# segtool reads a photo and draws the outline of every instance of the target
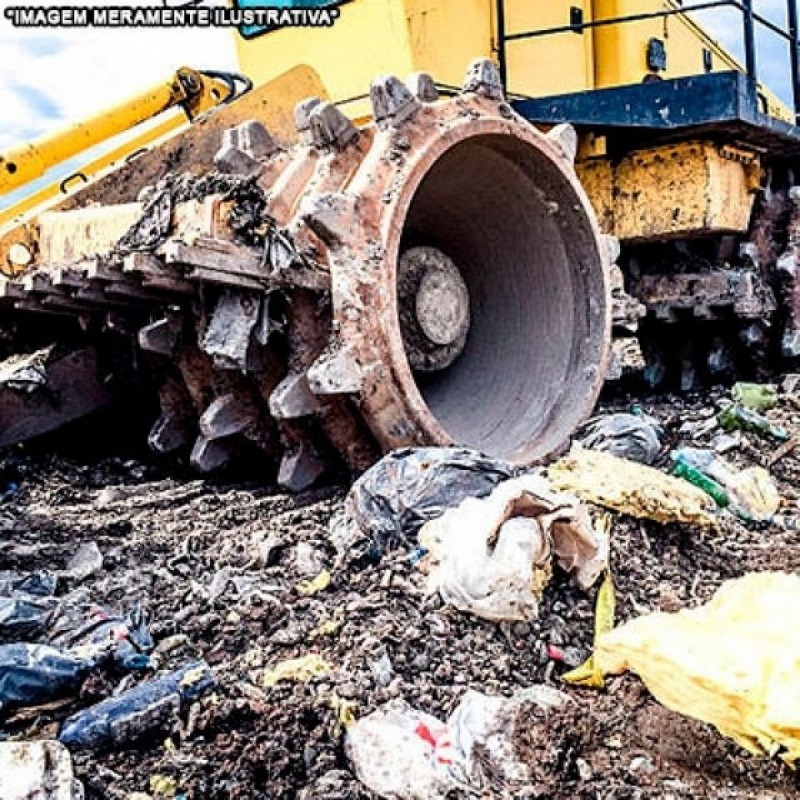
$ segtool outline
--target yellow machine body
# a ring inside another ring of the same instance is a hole
[[[577,165],[582,184],[591,198],[602,229],[624,241],[685,236],[701,231],[734,232],[746,230],[750,220],[754,193],[760,184],[760,162],[756,155],[740,148],[701,141],[690,141],[635,151],[621,159],[594,158],[581,161]]]
[[[332,99],[340,101],[349,115],[361,119],[369,110],[361,95],[364,75],[380,73],[408,74],[417,71],[427,71],[443,84],[456,84],[464,63],[477,56],[498,57],[496,3],[489,0],[357,0],[342,5],[334,27],[314,30],[280,29],[250,39],[236,38],[241,69],[258,83],[270,79],[292,59],[305,63],[321,75]],[[605,231],[626,240],[746,230],[760,171],[759,154],[749,151],[743,159],[733,159],[713,145],[700,141],[677,148],[653,148],[618,161],[608,157],[585,136],[578,169]],[[508,41],[504,47],[509,94],[532,97],[548,96],[642,83],[646,78],[671,78],[742,69],[735,59],[688,16],[678,14],[655,19],[602,25],[579,32],[570,31]],[[509,0],[505,4],[506,35],[564,27],[576,13],[586,23],[680,8],[676,0]],[[765,110],[778,118],[792,119],[790,111],[763,88],[760,93]],[[653,39],[663,43],[666,67],[656,73],[648,64],[648,48]],[[675,198],[664,198],[663,185],[673,186]],[[683,207],[679,214],[673,213],[675,204]]]
[[[227,92],[223,84],[208,79],[191,69],[181,68],[170,79],[95,115],[88,119],[10,150],[0,156],[0,192],[10,191],[42,175],[50,168],[120,133],[131,129],[168,111],[182,107],[190,120],[221,103]],[[183,120],[178,118],[157,131],[162,133],[181,124]]]
[[[331,28],[281,28],[253,38],[236,37],[240,69],[257,84],[272,79],[293,64],[305,63],[322,76],[330,96],[338,103],[362,96],[364,76],[383,73],[406,74],[417,71],[429,72],[440,83],[454,85],[460,80],[463,64],[477,57],[498,58],[496,3],[492,0],[354,0],[341,6],[339,18]],[[663,79],[712,72],[740,69],[735,59],[688,16],[679,14],[659,19],[614,24],[509,41],[506,45],[509,93],[535,97],[639,83],[648,75],[647,46],[653,37],[664,42],[667,68],[660,73]],[[506,35],[564,27],[578,11],[584,23],[681,8],[675,0],[549,0],[545,2],[507,0],[505,7]],[[789,116],[788,110],[772,98],[769,105],[774,114]]]
[[[285,92],[280,77],[300,64],[317,77],[326,95],[353,119],[363,123],[371,113],[363,91],[365,79],[376,74],[428,72],[442,85],[458,85],[464,64],[478,57],[499,58],[497,3],[492,0],[353,0],[339,5],[339,17],[331,28],[284,27],[248,38],[236,35],[239,66],[257,88],[270,84],[271,105],[289,105],[298,99],[291,86]],[[685,14],[514,39],[516,33],[563,28],[576,18],[586,23],[681,8],[676,0],[507,0],[504,5],[504,30],[511,38],[503,47],[509,94],[531,97],[550,96],[640,83],[648,77],[670,78],[739,68],[737,61]],[[659,182],[638,173],[663,163],[652,152],[618,163],[609,159],[589,134],[583,136],[579,169],[602,220],[616,220],[606,230],[627,239],[700,230],[676,221],[673,214],[652,212],[661,202]],[[19,163],[14,175],[0,169],[0,192],[7,191],[81,150],[186,101],[179,81],[174,79],[68,130],[0,156],[0,168],[12,156]],[[724,191],[734,191],[733,208],[750,207],[756,153],[746,166],[731,167],[725,158],[714,158],[721,168],[704,170],[691,207],[698,208]],[[119,163],[121,157],[154,142],[182,124],[182,117],[174,117],[129,141],[82,170],[81,179]],[[0,226],[59,194],[57,186],[40,192],[0,214]],[[690,217],[726,229],[743,214],[706,212]],[[637,202],[647,210],[648,224],[635,221],[643,215],[629,212],[628,193],[619,189],[631,183],[646,187],[637,191]],[[197,114],[219,101],[219,88],[207,86],[194,101]],[[656,73],[648,63],[648,49],[654,39],[664,47],[665,67]],[[764,90],[763,105],[773,116],[790,119],[790,111]],[[736,180],[729,179],[732,168],[742,173]],[[676,164],[670,155],[663,164]]]

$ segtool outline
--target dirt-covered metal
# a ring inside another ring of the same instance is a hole
[[[169,176],[118,209],[62,211],[39,231],[39,255],[22,275],[3,282],[0,299],[8,317],[35,310],[86,316],[100,332],[112,311],[134,329],[141,354],[160,384],[161,412],[149,440],[161,453],[188,449],[198,470],[216,469],[252,447],[277,462],[279,482],[296,490],[311,484],[339,458],[357,471],[371,464],[381,451],[408,445],[460,443],[523,465],[555,453],[592,408],[606,373],[611,319],[609,276],[615,248],[603,241],[574,170],[574,136],[564,125],[543,134],[515,114],[500,94],[494,65],[484,60],[471,67],[462,93],[439,101],[430,81],[416,74],[406,85],[394,77],[379,78],[370,88],[375,122],[359,129],[332,104],[311,99],[296,108],[299,143],[284,147],[255,121],[245,122],[224,136],[215,172],[198,178]]]

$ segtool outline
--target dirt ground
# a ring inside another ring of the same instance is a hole
[[[103,556],[103,568],[77,586],[73,579],[59,581],[59,596],[83,589],[84,602],[124,611],[141,602],[147,607],[159,665],[170,668],[202,656],[214,667],[219,687],[198,701],[174,728],[128,749],[74,755],[76,770],[91,798],[317,798],[357,800],[375,797],[358,783],[347,762],[337,707],[350,700],[357,718],[395,697],[444,720],[468,687],[492,694],[508,694],[536,682],[566,690],[576,701],[568,710],[517,718],[517,749],[534,776],[523,796],[565,798],[779,798],[796,796],[800,780],[781,762],[755,759],[711,728],[660,707],[634,675],[614,678],[603,692],[565,687],[559,676],[590,654],[595,589],[583,593],[558,571],[546,592],[539,619],[529,624],[498,625],[464,615],[423,594],[422,577],[405,552],[395,551],[377,565],[336,569],[329,589],[307,597],[297,586],[335,562],[327,527],[347,488],[320,488],[292,498],[256,481],[197,480],[142,457],[103,456],[90,461],[40,445],[6,454],[0,476],[0,489],[9,487],[0,506],[0,570],[60,570],[82,543],[96,542]],[[653,610],[672,610],[704,602],[724,580],[756,570],[800,568],[800,537],[793,529],[747,526],[730,518],[719,533],[616,516],[612,533],[612,564],[621,621]],[[671,397],[638,402],[666,426],[666,449],[697,438],[696,424],[711,414],[718,393],[688,399]],[[0,733],[35,738],[53,735],[64,716],[111,693],[117,681],[95,676],[85,684],[80,697],[50,711],[14,713]],[[286,682],[265,690],[252,681],[253,670],[310,653],[321,654],[334,670],[305,684]],[[800,455],[789,453],[771,469],[784,497],[782,512],[788,520],[799,520]],[[750,434],[728,457],[740,465],[766,464],[775,445]],[[784,399],[772,417],[800,431],[800,412]],[[548,644],[561,648],[567,663],[550,658]],[[388,676],[375,665],[385,655],[392,666]],[[631,403],[622,397],[604,408],[624,409]]]

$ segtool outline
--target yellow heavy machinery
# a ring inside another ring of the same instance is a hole
[[[0,368],[0,445],[39,435],[110,401],[137,371],[158,389],[160,412],[148,440],[159,453],[188,452],[195,467],[208,472],[251,450],[274,462],[281,484],[300,490],[340,460],[359,471],[388,448],[423,443],[460,443],[524,464],[556,453],[592,408],[610,365],[617,378],[645,352],[650,383],[677,379],[686,387],[765,364],[771,347],[792,358],[800,354],[800,294],[794,286],[800,226],[793,170],[800,143],[793,113],[757,81],[756,25],[786,39],[795,98],[798,93],[797,9],[788,1],[786,30],[756,13],[750,0],[683,3],[672,0],[365,0],[267,3],[237,0],[229,10],[242,21],[236,40],[243,78],[182,69],[168,83],[71,130],[0,154],[0,191],[12,191],[79,150],[130,127],[134,137],[52,189],[38,190],[0,216],[0,309],[7,360]],[[686,12],[728,6],[741,12],[745,59],[743,67],[703,31]],[[287,12],[329,10],[333,25],[316,28],[263,24],[267,5]],[[162,110],[174,116],[139,133],[138,123]]]

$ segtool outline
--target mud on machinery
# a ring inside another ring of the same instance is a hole
[[[558,450],[591,408],[605,380],[639,368],[653,386],[679,381],[684,389],[800,356],[800,291],[796,287],[800,197],[793,178],[800,142],[794,114],[756,81],[755,26],[764,24],[787,40],[795,98],[799,98],[796,2],[788,0],[788,32],[753,12],[752,3],[723,0],[686,5],[670,0],[590,0],[542,4],[511,0],[354,0],[340,4],[340,17],[331,29],[240,30],[237,41],[241,69],[249,78],[181,69],[170,81],[68,130],[0,154],[0,191],[11,192],[86,147],[130,128],[130,138],[54,188],[38,190],[0,212],[0,307],[4,363],[0,367],[0,445],[40,435],[109,403],[144,377],[160,399],[148,443],[159,453],[189,454],[192,465],[206,473],[256,452],[275,465],[281,485],[302,490],[339,462],[361,471],[386,449],[413,444],[458,442],[516,462],[529,464]],[[686,14],[687,9],[731,6],[741,12],[746,63],[743,69]],[[162,112],[164,121],[143,131],[138,124]]]

